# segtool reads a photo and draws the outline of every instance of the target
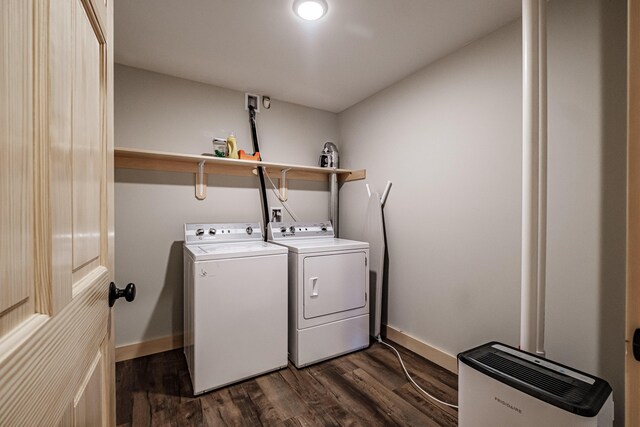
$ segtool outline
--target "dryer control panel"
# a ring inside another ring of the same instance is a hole
[[[314,222],[308,223],[304,222],[271,222],[268,226],[268,239],[274,241],[289,240],[293,238],[302,238],[306,239],[315,238],[331,238],[335,237],[333,227],[329,221],[323,222]]]
[[[262,231],[259,223],[209,223],[195,224],[184,224],[184,240],[186,244],[218,243],[240,241],[249,241],[262,240]]]

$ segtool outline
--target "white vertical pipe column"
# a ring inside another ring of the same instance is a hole
[[[538,7],[539,0],[522,0],[523,54],[523,142],[522,153],[523,157],[522,168],[522,233],[521,290],[521,315],[520,346],[522,350],[534,352],[536,344],[537,285],[538,257],[538,168],[539,155],[538,150],[539,115],[538,46]]]
[[[330,220],[333,226],[335,236],[339,238],[339,189],[337,175],[336,173],[331,173],[329,178],[330,188],[330,207],[329,212],[330,216]]]
[[[546,280],[546,255],[547,233],[547,40],[546,7],[547,0],[539,0],[539,6],[539,29],[538,39],[539,43],[539,123],[539,178],[538,183],[539,187],[538,210],[538,259],[537,282],[537,310],[536,353],[541,356],[545,356],[544,342],[545,326],[545,302]]]

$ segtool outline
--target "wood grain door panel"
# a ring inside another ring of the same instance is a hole
[[[33,312],[33,270],[32,266],[33,236],[33,138],[32,120],[33,116],[33,81],[27,77],[33,74],[33,59],[28,53],[32,51],[33,9],[31,4],[22,0],[3,0],[0,5],[0,94],[0,141],[1,145],[0,166],[0,256],[2,263],[0,275],[0,337],[28,318]]]
[[[74,49],[72,89],[73,99],[72,129],[73,207],[73,267],[75,272],[100,257],[100,210],[103,140],[103,124],[102,115],[104,102],[101,89],[102,46],[89,18],[81,0],[74,0],[78,3],[75,9]]]
[[[97,270],[84,279],[92,285],[86,286],[82,293],[60,313],[48,319],[33,332],[29,331],[22,343],[7,350],[0,347],[0,353],[5,356],[0,363],[0,425],[47,425],[56,424],[66,412],[69,404],[74,402],[95,359],[96,353],[105,339],[105,329],[111,320],[107,300],[108,271],[102,268],[101,273]]]
[[[112,4],[103,0],[3,0],[0,4],[0,135],[3,150],[0,159],[0,261],[3,267],[0,271],[0,425],[112,425],[114,421],[114,386],[113,325],[108,300],[108,285],[113,276],[113,105]]]
[[[106,410],[103,395],[105,384],[104,368],[105,358],[101,350],[96,355],[91,366],[87,372],[74,400],[73,413],[73,425],[78,427],[91,426],[98,426],[106,424]]]

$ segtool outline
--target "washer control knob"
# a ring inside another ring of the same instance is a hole
[[[287,230],[287,228],[285,227],[281,227],[280,230],[281,233],[285,233]]]
[[[210,228],[209,230],[209,234],[213,236],[214,235],[216,234],[216,229],[214,228]]]
[[[293,226],[292,225],[289,229],[289,230],[291,233],[295,233],[295,227]]]
[[[198,229],[197,229],[195,233],[197,237],[198,236],[202,236],[204,233],[204,229],[200,228]]]
[[[249,225],[246,229],[246,233],[249,235],[251,235],[253,232],[253,228],[250,226]]]

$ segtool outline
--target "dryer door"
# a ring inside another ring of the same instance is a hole
[[[366,277],[367,269],[365,252],[354,252],[348,253],[332,254],[304,257],[304,318],[309,319],[364,307],[366,303]]]

